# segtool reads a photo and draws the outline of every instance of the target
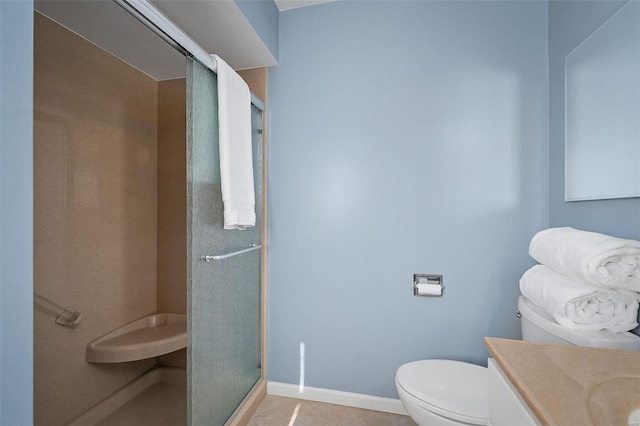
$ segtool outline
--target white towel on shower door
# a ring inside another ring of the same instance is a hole
[[[218,55],[211,55],[217,63],[218,97],[219,141],[221,188],[224,210],[224,229],[243,229],[254,226],[256,221],[251,129],[251,97],[249,88],[242,78],[223,60]]]

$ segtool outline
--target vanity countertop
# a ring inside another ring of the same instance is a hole
[[[537,343],[499,338],[485,337],[485,344],[491,354],[538,418],[543,424],[556,425],[627,425],[629,413],[640,407],[640,352]]]

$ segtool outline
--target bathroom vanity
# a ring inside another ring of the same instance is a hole
[[[530,342],[486,337],[485,344],[493,358],[489,363],[489,424],[493,426],[550,424],[559,425],[628,425],[631,417],[640,407],[640,352],[595,348],[534,343]]]
[[[510,380],[501,368],[497,363],[494,358],[490,358],[488,364],[488,412],[491,426],[509,426],[518,425],[522,426],[537,425],[541,424]]]

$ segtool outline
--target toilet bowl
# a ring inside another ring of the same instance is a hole
[[[403,364],[396,372],[396,386],[401,402],[413,420],[421,426],[487,425],[487,368],[464,362],[450,360],[430,359]]]
[[[396,372],[396,386],[401,402],[412,419],[420,426],[487,425],[488,403],[487,368],[472,364],[453,360],[429,359],[403,364]],[[542,309],[521,295],[518,304],[518,315],[521,319],[524,340],[539,342],[640,351],[640,336],[630,333],[613,333],[607,330],[600,331],[568,329],[559,325]]]

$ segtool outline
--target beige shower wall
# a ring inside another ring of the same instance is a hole
[[[186,212],[186,78],[158,82],[158,228],[157,268],[158,274],[158,308],[160,312],[186,313]]]
[[[266,105],[268,100],[267,97],[267,70],[267,67],[257,68],[237,71],[238,73],[245,81],[249,87],[252,93],[262,101]]]
[[[35,342],[34,377],[35,425],[59,425],[67,423],[153,366],[155,360],[110,365],[85,363],[85,346],[92,340],[129,322],[156,310],[157,184],[158,85],[156,81],[44,17],[35,13],[34,115],[34,291],[58,304],[72,307],[85,315],[77,328],[68,328],[55,324],[55,316],[36,306],[34,316],[34,336]]]
[[[186,234],[186,78],[158,82],[158,222],[157,227],[158,235],[157,258],[158,312],[186,313],[186,260]],[[182,350],[159,358],[159,362],[164,365],[186,368],[186,350]]]

